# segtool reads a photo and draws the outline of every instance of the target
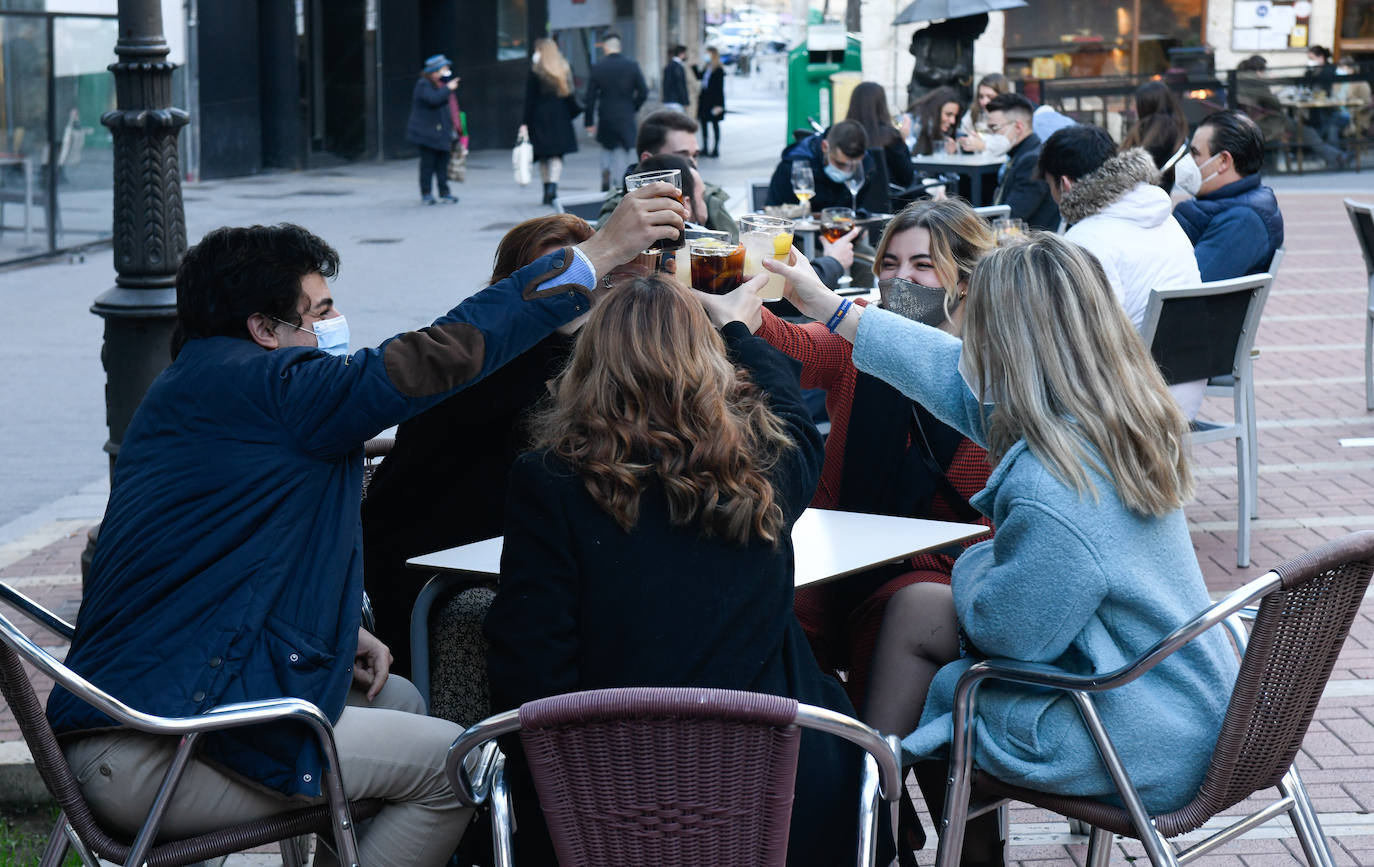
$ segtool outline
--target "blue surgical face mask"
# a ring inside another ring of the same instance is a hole
[[[310,331],[316,336],[317,348],[331,355],[344,356],[349,355],[349,328],[345,317],[341,314],[335,317],[319,320],[313,323]],[[308,331],[304,327],[273,317],[269,317],[275,321],[301,331]]]
[[[852,176],[852,172],[845,172],[827,161],[824,171],[828,178],[836,183],[842,184]]]
[[[314,321],[313,328],[319,349],[329,354],[339,356],[347,356],[349,352],[349,343],[350,337],[348,324],[344,316],[340,315],[335,317]]]

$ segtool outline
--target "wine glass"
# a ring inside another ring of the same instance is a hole
[[[791,172],[791,182],[794,195],[805,206],[808,214],[810,210],[809,202],[815,193],[815,182],[812,167],[807,161],[793,161]]]
[[[845,181],[845,185],[851,193],[853,209],[857,212],[857,194],[859,190],[863,185],[865,180],[864,168],[862,158],[854,164],[852,173]]]

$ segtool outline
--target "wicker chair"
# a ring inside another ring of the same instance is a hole
[[[313,833],[334,836],[342,864],[358,865],[353,822],[376,815],[383,803],[376,800],[347,802],[338,773],[328,769],[338,767],[330,722],[314,705],[293,698],[221,706],[196,717],[164,718],[138,712],[90,684],[36,644],[0,614],[0,692],[12,710],[41,778],[62,810],[43,856],[40,867],[57,867],[73,847],[87,867],[98,867],[97,857],[120,864],[174,867],[195,863],[271,843],[282,842],[283,861],[290,867],[303,863],[293,839]],[[328,767],[322,776],[329,805],[289,810],[279,815],[180,840],[156,843],[158,828],[202,733],[287,719],[309,726],[317,737]],[[23,666],[27,662],[122,725],[133,729],[180,738],[179,748],[142,828],[133,840],[106,831],[97,821],[86,802]],[[0,598],[68,641],[74,633],[73,626],[6,585],[0,584]]]
[[[490,800],[497,865],[510,865],[510,825],[502,758],[492,742],[498,736],[518,731],[560,864],[566,867],[609,864],[742,865],[782,866],[785,861],[801,728],[812,728],[842,737],[867,750],[860,792],[860,842],[856,863],[871,866],[876,860],[879,798],[894,802],[900,795],[899,744],[845,715],[777,696],[708,688],[622,688],[573,693],[534,701],[476,724],[455,740],[446,767],[456,795],[471,807]]]
[[[1227,596],[1160,640],[1141,657],[1114,672],[1073,676],[1051,666],[994,659],[974,665],[962,677],[956,690],[950,779],[937,865],[958,864],[966,820],[1010,799],[1030,803],[1092,826],[1086,867],[1102,867],[1109,862],[1113,833],[1141,840],[1154,867],[1187,863],[1285,812],[1293,824],[1309,865],[1328,867],[1334,863],[1315,811],[1293,762],[1374,571],[1374,532],[1361,532],[1330,542],[1273,569]],[[1205,778],[1195,797],[1181,809],[1152,816],[1146,811],[1095,709],[1091,694],[1121,686],[1140,677],[1171,653],[1219,623],[1226,623],[1244,658]],[[978,688],[987,679],[1065,690],[1073,699],[1114,781],[1124,808],[1094,800],[1033,791],[1003,783],[973,767],[972,742]],[[1257,792],[1276,786],[1281,796],[1259,812],[1243,818],[1179,853],[1167,840],[1193,830]],[[1248,637],[1240,615],[1259,602]],[[979,804],[970,806],[971,791]]]

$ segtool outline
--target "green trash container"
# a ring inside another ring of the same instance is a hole
[[[788,70],[788,124],[784,145],[793,143],[793,130],[811,130],[809,118],[814,119],[825,128],[835,121],[831,93],[831,74],[843,71],[862,72],[860,37],[845,32],[842,25],[811,25],[808,29],[807,39],[789,53]]]

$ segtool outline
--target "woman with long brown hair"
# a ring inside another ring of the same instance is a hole
[[[914,182],[914,171],[910,159],[911,154],[891,116],[884,87],[876,82],[862,82],[856,86],[851,95],[845,119],[857,122],[864,127],[869,149],[882,148],[890,182],[901,187],[908,187]]]
[[[716,331],[698,299],[670,277],[626,277],[597,301],[566,370],[553,384],[551,402],[534,424],[534,451],[518,460],[509,482],[500,588],[487,620],[488,664],[494,708],[513,708],[529,700],[573,691],[621,686],[704,686],[772,693],[852,713],[839,682],[820,671],[792,610],[794,577],[790,528],[808,503],[820,470],[822,448],[788,361],[735,320]],[[803,735],[787,863],[832,865],[852,861],[857,831],[854,801],[859,753],[830,738]],[[519,813],[518,861],[540,863],[552,861],[528,776],[512,758]],[[735,291],[753,294],[763,281],[758,277]]]
[[[557,197],[557,186],[561,176],[563,156],[578,149],[572,122],[583,111],[573,94],[573,81],[570,67],[553,39],[545,37],[535,41],[531,59],[531,71],[528,78],[523,119],[520,131],[528,135],[533,148],[533,156],[539,164],[543,186],[543,204],[552,204]]]

